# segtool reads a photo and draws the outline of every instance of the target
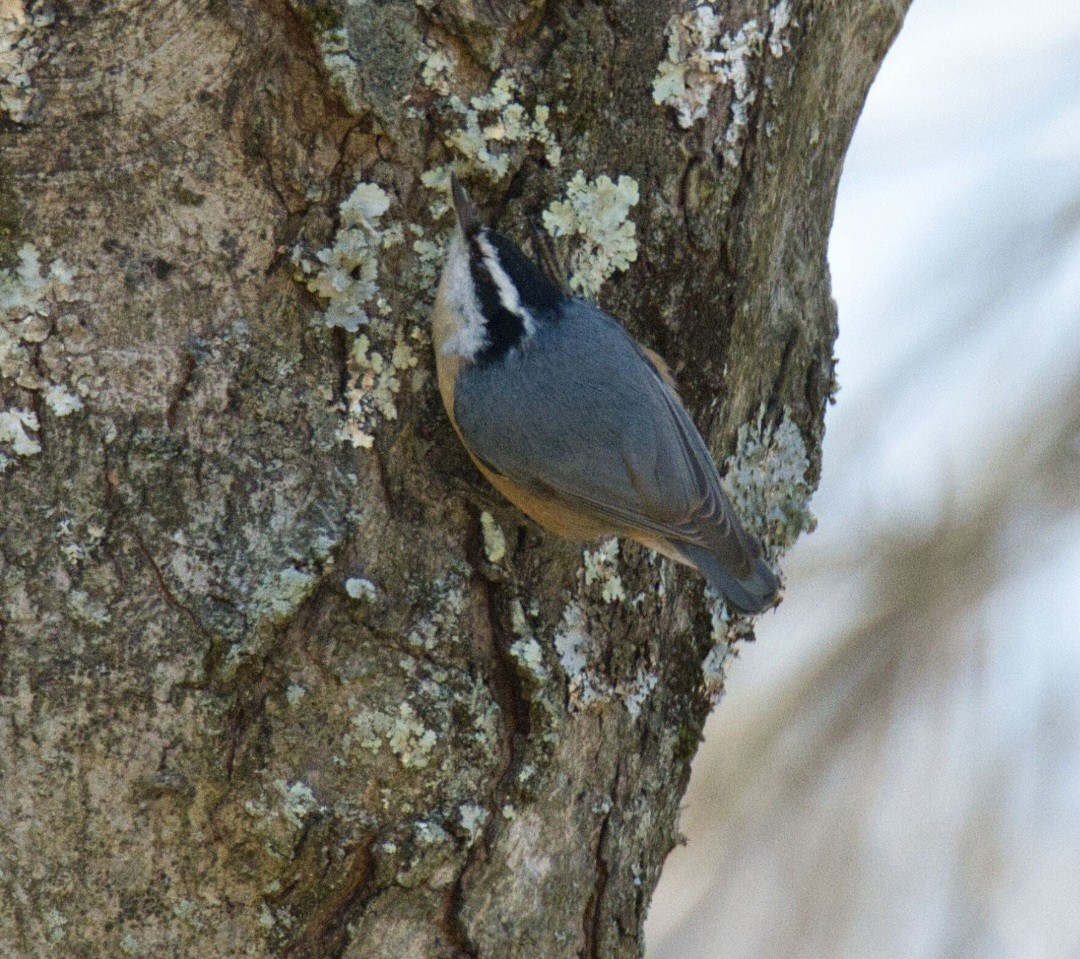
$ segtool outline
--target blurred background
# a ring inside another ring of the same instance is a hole
[[[823,481],[814,503],[821,525],[787,556],[787,599],[728,668],[727,692],[706,730],[681,822],[689,843],[671,854],[650,913],[647,959],[1069,959],[1080,956],[1080,3],[1075,0],[917,0],[871,92],[845,166],[829,253],[840,317],[838,404],[828,412]]]

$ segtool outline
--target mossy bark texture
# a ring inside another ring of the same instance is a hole
[[[393,959],[637,957],[649,896],[677,833],[677,811],[709,701],[701,663],[725,633],[703,599],[701,579],[630,546],[583,571],[581,550],[545,536],[481,484],[439,407],[427,334],[437,242],[449,225],[428,172],[455,162],[485,214],[521,240],[575,174],[635,179],[637,261],[605,282],[599,301],[667,359],[720,460],[735,454],[741,425],[796,423],[815,483],[837,331],[824,252],[842,159],[868,86],[904,14],[905,0],[717,0],[716,52],[754,20],[761,35],[707,96],[704,114],[683,127],[676,105],[654,100],[654,80],[690,7],[670,0],[378,0],[53,0],[3,0],[18,108],[0,117],[0,253],[9,300],[0,354],[0,860],[0,954],[15,959],[56,955]],[[363,181],[387,194],[366,345],[328,325],[302,271],[342,228],[341,203]],[[361,407],[370,446],[348,443],[348,406]],[[452,139],[478,114],[481,139]],[[502,78],[512,103],[484,101]],[[509,135],[522,109],[533,133]],[[486,168],[478,143],[502,159]]]

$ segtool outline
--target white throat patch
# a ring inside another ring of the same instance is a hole
[[[441,352],[445,355],[459,355],[471,361],[487,343],[486,324],[477,299],[471,274],[467,244],[459,227],[454,232],[444,267],[441,281],[442,291],[446,305],[451,315],[460,320],[460,326],[442,343]]]

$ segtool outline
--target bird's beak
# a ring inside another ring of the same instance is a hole
[[[458,223],[463,233],[467,236],[477,228],[478,222],[475,210],[467,192],[455,175],[451,172],[450,179],[453,202]]]

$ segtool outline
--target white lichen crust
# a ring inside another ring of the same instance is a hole
[[[788,33],[796,24],[791,15],[790,0],[781,0],[771,10],[768,28],[763,28],[756,19],[750,19],[733,32],[721,34],[721,19],[711,2],[702,3],[689,12],[670,18],[666,30],[668,41],[667,58],[660,63],[653,85],[654,103],[674,107],[680,127],[688,130],[707,115],[718,87],[729,87],[731,95],[730,119],[718,142],[727,165],[736,166],[740,160],[751,106],[757,97],[750,74],[753,61],[762,56],[766,48],[777,59],[791,48]]]
[[[625,271],[637,257],[636,226],[629,218],[629,210],[639,201],[639,185],[633,178],[622,174],[616,182],[604,173],[590,182],[580,169],[566,186],[565,199],[553,201],[543,213],[543,223],[548,233],[555,238],[567,237],[571,240],[567,269],[571,289],[589,298],[595,298],[603,282],[616,272]]]
[[[295,258],[300,268],[307,277],[306,284],[309,290],[326,303],[322,319],[327,327],[340,327],[352,333],[370,322],[369,308],[378,298],[379,251],[403,240],[400,227],[383,228],[379,222],[390,206],[390,196],[375,183],[360,182],[339,208],[340,224],[331,246],[320,250],[315,255],[318,263],[314,263],[297,252]]]
[[[548,126],[550,107],[538,103],[531,112],[518,99],[522,85],[512,72],[504,72],[498,76],[488,92],[471,97],[467,102],[453,94],[448,99],[450,110],[459,117],[459,125],[446,136],[446,143],[466,165],[466,169],[482,174],[492,181],[502,180],[510,171],[512,162],[518,162],[530,146],[538,147],[551,167],[557,167],[561,160],[562,150]]]
[[[768,559],[774,564],[802,533],[813,529],[817,521],[808,507],[813,489],[807,477],[810,465],[803,434],[786,409],[779,425],[764,425],[764,406],[753,423],[740,426],[736,453],[728,459],[724,485],[730,500],[745,526],[761,539]],[[723,693],[726,666],[737,643],[753,638],[753,627],[747,618],[731,611],[719,597],[707,594],[710,605],[713,648],[702,663],[702,692],[714,706]]]
[[[598,582],[601,586],[601,595],[605,603],[612,603],[625,600],[627,595],[618,570],[619,543],[617,539],[611,538],[601,543],[593,550],[585,550],[583,556],[585,585],[590,586]]]
[[[374,601],[378,594],[377,586],[368,579],[359,577],[353,577],[345,580],[344,586],[347,594],[354,599],[369,602]]]
[[[73,324],[62,317],[54,322],[53,317],[59,304],[72,299],[72,271],[58,258],[44,268],[38,249],[26,243],[18,251],[18,265],[13,269],[0,270],[0,382],[8,382],[30,393],[40,393],[54,416],[63,417],[83,408],[83,401],[78,392],[88,395],[91,391],[90,381],[77,378],[73,387],[60,381],[60,376],[71,373],[66,362],[63,335]],[[40,453],[39,416],[25,404],[14,404],[8,408],[0,408],[0,474],[12,463],[11,456],[26,457]],[[56,345],[49,342],[59,326],[62,341]]]
[[[265,617],[271,622],[282,622],[288,619],[312,591],[317,582],[317,578],[313,573],[290,566],[277,570],[266,575],[253,592],[249,607],[261,617]]]
[[[417,324],[409,326],[407,332],[394,322],[387,290],[380,283],[380,260],[390,248],[403,248],[405,231],[401,223],[382,221],[390,206],[390,197],[380,185],[361,180],[339,207],[339,226],[330,245],[311,255],[298,246],[293,252],[293,260],[306,287],[326,305],[318,320],[323,325],[356,334],[349,345],[344,403],[345,419],[338,436],[355,447],[371,449],[379,421],[398,419],[395,398],[402,387],[401,375],[419,366],[418,344],[424,339],[419,323],[424,303],[416,303]],[[418,238],[412,248],[418,255],[415,272],[423,288],[433,295],[436,269],[441,256],[441,245],[431,244],[431,249],[416,247],[424,241]],[[420,238],[426,230],[418,224],[409,224],[409,231]]]
[[[571,714],[606,702],[621,702],[633,720],[638,719],[659,680],[658,674],[639,665],[634,677],[615,683],[604,674],[602,662],[594,661],[593,641],[589,633],[586,615],[579,603],[571,602],[564,608],[559,627],[552,642],[568,684],[568,707]]]
[[[417,366],[419,361],[418,355],[412,344],[421,337],[415,327],[407,338],[399,331],[393,331],[390,323],[377,321],[370,333],[382,333],[385,338],[393,337],[393,345],[389,356],[372,347],[368,333],[362,333],[353,340],[350,348],[347,365],[349,375],[346,390],[346,421],[339,436],[356,447],[372,448],[378,420],[396,420],[398,415],[395,398],[401,388],[401,375]]]
[[[54,16],[40,4],[28,4],[21,0],[0,0],[0,109],[15,123],[24,124],[30,120],[35,94],[32,78],[32,70],[39,65],[46,54],[39,44],[38,31],[53,24]]]
[[[572,602],[563,609],[559,631],[555,634],[554,643],[561,664],[570,684],[572,701],[575,698],[585,704],[593,698],[593,694],[587,673],[593,644],[589,631],[587,618],[584,610],[578,603]]]
[[[288,858],[296,839],[305,827],[306,822],[322,809],[310,787],[303,781],[288,782],[284,779],[276,779],[261,790],[257,798],[248,799],[244,804],[244,810],[253,823],[253,830],[262,840],[264,849],[272,858],[284,860]],[[176,906],[181,917],[191,912],[191,904],[185,902]]]
[[[763,409],[754,424],[740,426],[736,454],[728,459],[725,486],[733,506],[745,525],[763,539],[769,559],[774,560],[793,544],[800,534],[813,529],[816,522],[809,505],[813,489],[807,477],[810,465],[802,432],[786,410],[778,425],[765,425]]]
[[[36,414],[30,410],[18,408],[0,411],[0,444],[9,444],[12,452],[17,456],[23,457],[35,455],[41,451],[41,445],[33,434],[38,432],[39,424]],[[10,461],[0,453],[0,471],[6,468]]]
[[[713,646],[702,663],[702,691],[713,707],[717,704],[723,693],[727,666],[736,651],[736,643],[754,639],[753,625],[745,616],[732,612],[725,602],[718,597],[710,599],[711,635]]]
[[[348,32],[342,26],[316,32],[321,56],[332,85],[340,92],[349,110],[354,113],[361,113],[366,107],[357,62],[351,51]]]
[[[415,710],[409,703],[400,703],[396,713],[387,713],[376,710],[362,709],[355,714],[352,720],[354,732],[346,736],[343,744],[347,749],[355,746],[366,750],[377,751],[387,746],[405,768],[421,769],[428,765],[431,752],[437,741],[437,733],[423,724]]]
[[[490,513],[483,510],[480,519],[485,554],[489,562],[498,563],[506,556],[506,543],[504,534]]]

